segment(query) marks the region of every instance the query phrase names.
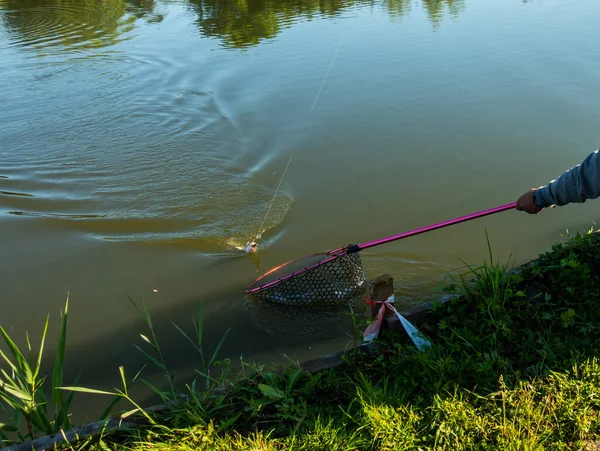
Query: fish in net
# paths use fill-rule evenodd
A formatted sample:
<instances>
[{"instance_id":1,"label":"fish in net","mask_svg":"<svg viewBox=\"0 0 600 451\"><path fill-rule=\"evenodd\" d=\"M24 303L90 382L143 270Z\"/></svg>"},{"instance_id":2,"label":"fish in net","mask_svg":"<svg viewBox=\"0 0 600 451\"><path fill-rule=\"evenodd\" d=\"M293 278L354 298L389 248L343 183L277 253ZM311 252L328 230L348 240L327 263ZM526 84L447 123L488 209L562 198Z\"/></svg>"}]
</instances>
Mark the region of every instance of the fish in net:
<instances>
[{"instance_id":1,"label":"fish in net","mask_svg":"<svg viewBox=\"0 0 600 451\"><path fill-rule=\"evenodd\" d=\"M264 300L282 304L298 306L321 306L339 304L350 301L364 290L365 275L359 255L355 253L348 253L342 250L343 255L334 252L315 254L292 261L273 269L254 281L246 292L256 295Z\"/></svg>"}]
</instances>

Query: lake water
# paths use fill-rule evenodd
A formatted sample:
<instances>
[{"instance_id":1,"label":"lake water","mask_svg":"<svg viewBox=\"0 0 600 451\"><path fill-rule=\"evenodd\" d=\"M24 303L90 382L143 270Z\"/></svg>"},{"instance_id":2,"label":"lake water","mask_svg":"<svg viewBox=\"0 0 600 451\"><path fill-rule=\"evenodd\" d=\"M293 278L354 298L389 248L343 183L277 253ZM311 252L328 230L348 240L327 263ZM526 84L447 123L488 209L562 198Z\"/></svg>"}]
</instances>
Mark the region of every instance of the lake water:
<instances>
[{"instance_id":1,"label":"lake water","mask_svg":"<svg viewBox=\"0 0 600 451\"><path fill-rule=\"evenodd\" d=\"M269 308L248 301L243 288L264 271L289 259L354 243L360 243L511 202L530 187L546 184L600 146L599 0L560 1L435 0L333 1L63 0L0 0L0 324L21 339L27 329L37 340L46 314L51 313L49 357L53 352L61 307L70 294L67 383L83 369L81 384L98 388L116 386L120 364L133 373L146 361L133 346L145 330L127 295L148 305L170 366L185 373L198 362L172 321L189 331L200 301L204 304L207 353L230 328L220 356L270 362L310 358L342 349L353 339L346 315ZM510 211L371 249L360 254L368 277L393 274L398 302L404 307L432 299L446 275L466 262L478 264L487 258L486 229L496 258L524 263L545 250L566 231L587 231L599 217L600 203L554 208L536 216ZM273 199L257 260L239 250L257 232ZM293 154L290 166L275 197L282 174Z\"/></svg>"}]
</instances>

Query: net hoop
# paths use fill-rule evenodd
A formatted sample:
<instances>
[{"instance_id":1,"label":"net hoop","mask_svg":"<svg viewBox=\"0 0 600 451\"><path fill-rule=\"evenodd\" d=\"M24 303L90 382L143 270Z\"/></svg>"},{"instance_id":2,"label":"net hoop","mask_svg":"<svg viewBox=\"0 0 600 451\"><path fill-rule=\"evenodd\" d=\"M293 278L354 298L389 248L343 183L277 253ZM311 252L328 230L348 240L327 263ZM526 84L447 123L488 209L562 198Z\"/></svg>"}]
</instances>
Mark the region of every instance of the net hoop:
<instances>
[{"instance_id":1,"label":"net hoop","mask_svg":"<svg viewBox=\"0 0 600 451\"><path fill-rule=\"evenodd\" d=\"M288 261L273 268L256 279L245 289L245 294L254 294L270 288L273 288L290 279L299 275L310 271L326 264L334 260L347 254L351 245L328 252L312 254L308 256L304 256ZM288 265L290 265L298 261L321 255L325 255L327 257L314 264L275 280L260 285L261 280L273 273Z\"/></svg>"}]
</instances>

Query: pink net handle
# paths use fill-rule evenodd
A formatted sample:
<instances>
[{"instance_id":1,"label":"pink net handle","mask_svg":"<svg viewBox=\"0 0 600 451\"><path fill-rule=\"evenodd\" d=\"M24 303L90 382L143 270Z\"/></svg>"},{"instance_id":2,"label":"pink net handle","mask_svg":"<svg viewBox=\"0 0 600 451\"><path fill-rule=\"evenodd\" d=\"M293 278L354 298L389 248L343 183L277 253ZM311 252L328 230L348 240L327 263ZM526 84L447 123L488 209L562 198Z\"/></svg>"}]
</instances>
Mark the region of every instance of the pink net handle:
<instances>
[{"instance_id":1,"label":"pink net handle","mask_svg":"<svg viewBox=\"0 0 600 451\"><path fill-rule=\"evenodd\" d=\"M416 229L396 235L358 245L359 250L362 250L390 242L413 236L430 231L439 229L456 224L464 222L515 208L517 203L511 203L463 216L453 219L434 224Z\"/></svg>"},{"instance_id":2,"label":"pink net handle","mask_svg":"<svg viewBox=\"0 0 600 451\"><path fill-rule=\"evenodd\" d=\"M452 219L413 230L381 239L357 245L340 248L329 252L330 257L324 260L298 271L276 280L244 291L248 294L255 293L279 284L294 277L323 265L344 255L387 243L449 226L512 209L516 208L516 203L510 203L490 209Z\"/></svg>"}]
</instances>

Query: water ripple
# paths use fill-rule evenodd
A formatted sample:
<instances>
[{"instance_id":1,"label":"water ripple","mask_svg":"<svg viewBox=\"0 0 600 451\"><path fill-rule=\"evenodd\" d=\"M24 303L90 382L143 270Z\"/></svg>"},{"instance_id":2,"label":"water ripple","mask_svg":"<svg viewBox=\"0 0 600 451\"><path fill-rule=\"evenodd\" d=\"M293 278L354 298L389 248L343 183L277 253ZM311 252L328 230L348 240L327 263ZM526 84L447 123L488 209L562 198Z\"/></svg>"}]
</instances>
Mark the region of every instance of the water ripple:
<instances>
[{"instance_id":1,"label":"water ripple","mask_svg":"<svg viewBox=\"0 0 600 451\"><path fill-rule=\"evenodd\" d=\"M43 49L55 48L59 51L82 52L114 45L128 38L127 34L133 29L136 18L127 13L126 3L121 1L100 2L95 0L62 1L20 0L6 0L0 18L9 34L8 47Z\"/></svg>"}]
</instances>

